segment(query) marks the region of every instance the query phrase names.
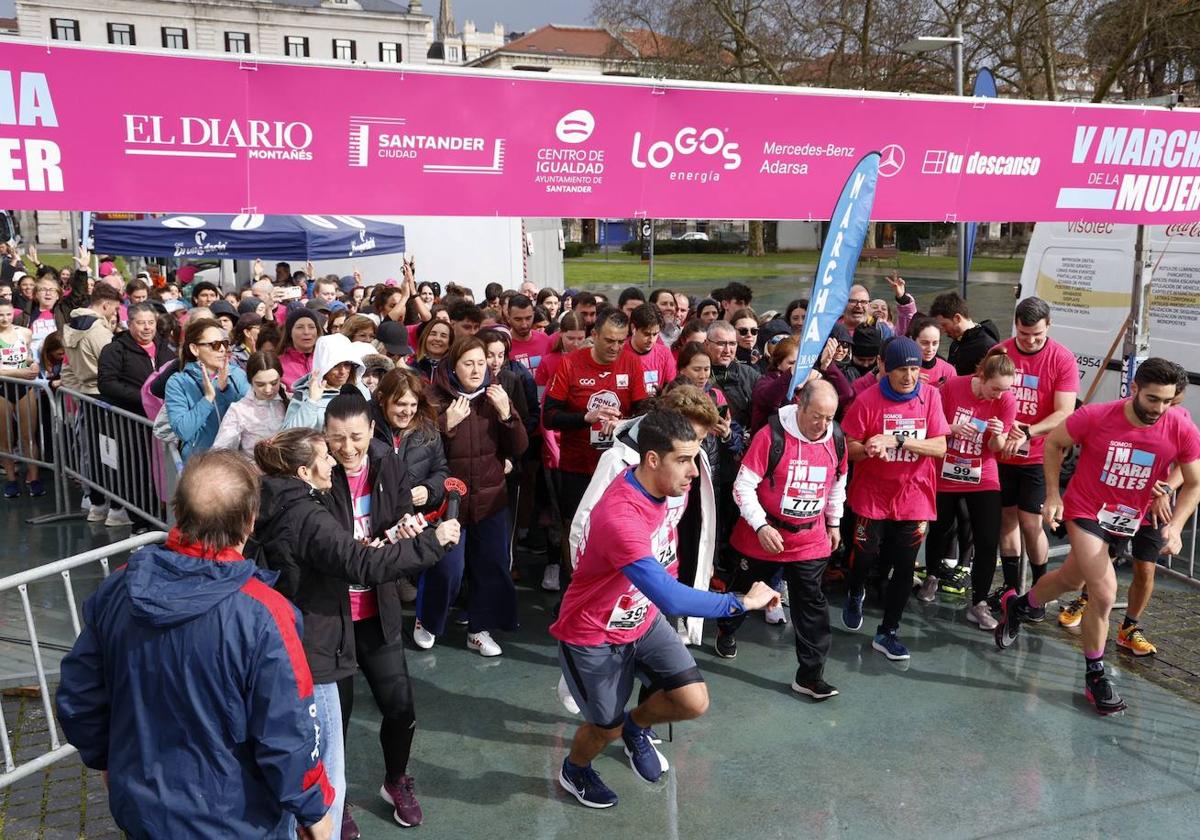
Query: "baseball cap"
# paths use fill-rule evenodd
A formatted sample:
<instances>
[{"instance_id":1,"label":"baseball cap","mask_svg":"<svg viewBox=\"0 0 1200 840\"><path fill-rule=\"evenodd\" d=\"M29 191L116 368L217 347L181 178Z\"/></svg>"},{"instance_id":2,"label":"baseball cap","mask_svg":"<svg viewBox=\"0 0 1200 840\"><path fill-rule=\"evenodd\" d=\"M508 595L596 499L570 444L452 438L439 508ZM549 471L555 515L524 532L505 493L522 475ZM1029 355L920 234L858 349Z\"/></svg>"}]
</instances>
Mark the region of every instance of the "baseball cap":
<instances>
[{"instance_id":1,"label":"baseball cap","mask_svg":"<svg viewBox=\"0 0 1200 840\"><path fill-rule=\"evenodd\" d=\"M408 342L408 331L406 326L398 322L390 320L386 320L379 326L376 337L376 341L384 346L389 355L406 356L413 352Z\"/></svg>"}]
</instances>

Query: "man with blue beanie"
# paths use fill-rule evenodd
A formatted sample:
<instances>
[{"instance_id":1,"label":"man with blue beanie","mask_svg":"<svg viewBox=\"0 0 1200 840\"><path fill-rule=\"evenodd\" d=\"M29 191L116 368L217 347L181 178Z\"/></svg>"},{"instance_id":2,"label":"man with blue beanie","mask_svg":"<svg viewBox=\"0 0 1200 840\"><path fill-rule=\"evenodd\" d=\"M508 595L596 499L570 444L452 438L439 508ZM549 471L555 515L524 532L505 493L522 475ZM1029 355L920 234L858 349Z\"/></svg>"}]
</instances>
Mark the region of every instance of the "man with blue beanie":
<instances>
[{"instance_id":1,"label":"man with blue beanie","mask_svg":"<svg viewBox=\"0 0 1200 840\"><path fill-rule=\"evenodd\" d=\"M856 463L847 498L857 516L850 556L849 588L841 619L848 630L862 628L866 578L882 551L893 561L891 577L885 586L883 618L871 646L891 660L908 660L909 652L896 636L911 590L916 557L927 530L927 521L936 518L936 492L938 468L946 450L946 438L949 432L938 390L920 381L922 354L916 342L906 337L892 338L884 348L885 377L857 397L842 422L850 460Z\"/></svg>"}]
</instances>

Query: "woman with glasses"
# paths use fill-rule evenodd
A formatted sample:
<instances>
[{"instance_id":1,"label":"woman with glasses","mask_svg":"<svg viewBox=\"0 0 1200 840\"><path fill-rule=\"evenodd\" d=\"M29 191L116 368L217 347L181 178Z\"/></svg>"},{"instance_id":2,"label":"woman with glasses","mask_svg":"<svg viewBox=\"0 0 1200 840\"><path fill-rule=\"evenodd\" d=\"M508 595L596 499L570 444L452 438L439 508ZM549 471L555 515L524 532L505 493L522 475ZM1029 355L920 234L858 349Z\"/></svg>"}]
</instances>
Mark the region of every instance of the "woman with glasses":
<instances>
[{"instance_id":1,"label":"woman with glasses","mask_svg":"<svg viewBox=\"0 0 1200 840\"><path fill-rule=\"evenodd\" d=\"M231 365L230 342L218 322L210 318L201 318L187 323L181 354L182 369L170 377L165 388L165 406L170 425L180 443L181 455L185 462L193 452L210 449L216 438L222 419L230 407L244 397L250 389L245 373L235 365Z\"/></svg>"},{"instance_id":2,"label":"woman with glasses","mask_svg":"<svg viewBox=\"0 0 1200 840\"><path fill-rule=\"evenodd\" d=\"M749 365L757 365L760 357L759 351L755 348L759 331L758 319L753 310L745 307L734 312L729 320L736 332L737 347L736 354L737 360Z\"/></svg>"}]
</instances>

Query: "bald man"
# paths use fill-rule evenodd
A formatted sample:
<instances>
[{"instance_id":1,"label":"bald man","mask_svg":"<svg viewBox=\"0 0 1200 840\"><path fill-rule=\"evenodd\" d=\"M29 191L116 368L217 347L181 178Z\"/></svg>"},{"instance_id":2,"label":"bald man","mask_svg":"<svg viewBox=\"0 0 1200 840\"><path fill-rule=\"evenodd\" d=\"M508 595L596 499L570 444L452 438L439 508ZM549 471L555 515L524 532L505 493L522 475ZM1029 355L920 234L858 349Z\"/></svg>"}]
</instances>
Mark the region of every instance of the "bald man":
<instances>
[{"instance_id":1,"label":"bald man","mask_svg":"<svg viewBox=\"0 0 1200 840\"><path fill-rule=\"evenodd\" d=\"M819 702L839 693L822 678L831 639L827 602L821 585L830 554L841 544L839 528L846 492L847 455L845 442L834 420L839 400L832 384L814 379L799 390L792 404L782 407L753 438L734 483L733 494L740 513L729 542L739 560L730 591L745 591L755 581L770 581L781 568L788 587L798 665L791 687L795 692ZM724 658L736 656L735 633L743 619L742 615L718 620L717 653Z\"/></svg>"}]
</instances>

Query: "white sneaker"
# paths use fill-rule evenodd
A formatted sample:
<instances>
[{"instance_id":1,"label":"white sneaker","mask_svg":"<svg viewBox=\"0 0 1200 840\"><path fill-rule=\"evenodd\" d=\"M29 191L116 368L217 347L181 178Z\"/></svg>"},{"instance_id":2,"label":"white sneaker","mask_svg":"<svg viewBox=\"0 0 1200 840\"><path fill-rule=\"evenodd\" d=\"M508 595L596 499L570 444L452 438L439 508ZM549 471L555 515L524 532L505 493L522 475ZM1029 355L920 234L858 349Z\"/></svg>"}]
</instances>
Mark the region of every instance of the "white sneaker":
<instances>
[{"instance_id":1,"label":"white sneaker","mask_svg":"<svg viewBox=\"0 0 1200 840\"><path fill-rule=\"evenodd\" d=\"M502 649L493 639L488 631L480 631L482 632L467 635L467 645L468 649L474 650L486 657L494 657L502 654Z\"/></svg>"},{"instance_id":2,"label":"white sneaker","mask_svg":"<svg viewBox=\"0 0 1200 840\"><path fill-rule=\"evenodd\" d=\"M109 514L109 507L106 503L101 505L93 505L90 509L87 518L87 522L105 522Z\"/></svg>"},{"instance_id":3,"label":"white sneaker","mask_svg":"<svg viewBox=\"0 0 1200 840\"><path fill-rule=\"evenodd\" d=\"M123 508L110 508L104 522L106 527L122 527L132 525L132 521L127 511Z\"/></svg>"},{"instance_id":4,"label":"white sneaker","mask_svg":"<svg viewBox=\"0 0 1200 840\"><path fill-rule=\"evenodd\" d=\"M966 615L968 621L978 625L981 630L992 631L998 626L998 622L993 616L986 601L981 601L968 608Z\"/></svg>"},{"instance_id":5,"label":"white sneaker","mask_svg":"<svg viewBox=\"0 0 1200 840\"><path fill-rule=\"evenodd\" d=\"M417 595L417 588L407 577L401 577L398 582L400 596L403 603L410 603L415 602Z\"/></svg>"},{"instance_id":6,"label":"white sneaker","mask_svg":"<svg viewBox=\"0 0 1200 840\"><path fill-rule=\"evenodd\" d=\"M580 715L580 709L568 687L564 676L560 675L556 691L558 699L567 711L574 715Z\"/></svg>"},{"instance_id":7,"label":"white sneaker","mask_svg":"<svg viewBox=\"0 0 1200 840\"><path fill-rule=\"evenodd\" d=\"M765 612L765 620L768 624L780 626L787 624L787 619L782 606L767 609Z\"/></svg>"},{"instance_id":8,"label":"white sneaker","mask_svg":"<svg viewBox=\"0 0 1200 840\"><path fill-rule=\"evenodd\" d=\"M916 596L921 601L927 603L931 603L936 600L939 584L939 580L936 576L928 575L921 585Z\"/></svg>"},{"instance_id":9,"label":"white sneaker","mask_svg":"<svg viewBox=\"0 0 1200 840\"><path fill-rule=\"evenodd\" d=\"M90 500L85 494L81 499L80 509L85 512L91 511L92 506Z\"/></svg>"},{"instance_id":10,"label":"white sneaker","mask_svg":"<svg viewBox=\"0 0 1200 840\"><path fill-rule=\"evenodd\" d=\"M436 636L424 629L420 621L416 620L413 632L414 643L421 649L427 650L433 647L436 640Z\"/></svg>"},{"instance_id":11,"label":"white sneaker","mask_svg":"<svg viewBox=\"0 0 1200 840\"><path fill-rule=\"evenodd\" d=\"M556 564L552 565L547 565L544 572L541 584L541 588L545 591L554 592L560 591L560 566Z\"/></svg>"}]
</instances>

